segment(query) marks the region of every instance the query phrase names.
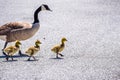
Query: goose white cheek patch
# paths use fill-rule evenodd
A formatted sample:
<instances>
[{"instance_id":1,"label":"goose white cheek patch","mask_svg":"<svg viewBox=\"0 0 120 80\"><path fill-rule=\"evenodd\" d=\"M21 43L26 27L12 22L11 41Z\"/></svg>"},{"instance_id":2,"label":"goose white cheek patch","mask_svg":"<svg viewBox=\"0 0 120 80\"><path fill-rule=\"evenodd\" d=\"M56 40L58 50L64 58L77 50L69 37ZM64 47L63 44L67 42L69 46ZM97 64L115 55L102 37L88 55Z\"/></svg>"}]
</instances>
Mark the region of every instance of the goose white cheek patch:
<instances>
[{"instance_id":1,"label":"goose white cheek patch","mask_svg":"<svg viewBox=\"0 0 120 80\"><path fill-rule=\"evenodd\" d=\"M44 10L46 10L46 9L43 5L41 10L43 11Z\"/></svg>"}]
</instances>

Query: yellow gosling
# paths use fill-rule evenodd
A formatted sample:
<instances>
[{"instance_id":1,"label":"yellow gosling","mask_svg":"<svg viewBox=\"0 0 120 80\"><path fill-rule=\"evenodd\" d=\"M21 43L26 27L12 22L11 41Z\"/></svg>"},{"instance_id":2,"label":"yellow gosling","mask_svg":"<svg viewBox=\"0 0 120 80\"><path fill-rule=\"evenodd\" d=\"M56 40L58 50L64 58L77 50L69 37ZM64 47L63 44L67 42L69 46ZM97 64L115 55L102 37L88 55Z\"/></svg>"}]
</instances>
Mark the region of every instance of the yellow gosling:
<instances>
[{"instance_id":1,"label":"yellow gosling","mask_svg":"<svg viewBox=\"0 0 120 80\"><path fill-rule=\"evenodd\" d=\"M59 58L58 55L63 56L65 56L60 53L61 52L63 51L65 47L65 42L68 40L66 38L62 38L61 41L61 43L57 45L56 45L50 50L53 51L55 54L56 52L56 58Z\"/></svg>"},{"instance_id":2,"label":"yellow gosling","mask_svg":"<svg viewBox=\"0 0 120 80\"><path fill-rule=\"evenodd\" d=\"M21 45L20 41L16 40L18 41L16 41L14 46L10 46L5 48L4 51L7 56L6 57L7 62L10 56L11 57L13 61L13 55L20 50L20 45Z\"/></svg>"},{"instance_id":3,"label":"yellow gosling","mask_svg":"<svg viewBox=\"0 0 120 80\"><path fill-rule=\"evenodd\" d=\"M37 59L33 56L40 50L40 44L42 44L38 39L35 43L35 46L33 46L29 48L28 49L25 53L29 56L28 61L30 61L30 59L32 56L35 61Z\"/></svg>"}]
</instances>

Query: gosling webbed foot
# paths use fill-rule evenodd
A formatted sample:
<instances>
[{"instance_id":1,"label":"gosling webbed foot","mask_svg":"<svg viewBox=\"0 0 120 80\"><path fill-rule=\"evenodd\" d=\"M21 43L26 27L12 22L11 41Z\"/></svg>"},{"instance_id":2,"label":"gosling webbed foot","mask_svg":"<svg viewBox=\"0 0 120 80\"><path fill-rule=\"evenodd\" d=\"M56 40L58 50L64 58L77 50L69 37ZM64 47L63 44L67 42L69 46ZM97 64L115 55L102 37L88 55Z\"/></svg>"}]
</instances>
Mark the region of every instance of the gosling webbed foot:
<instances>
[{"instance_id":1,"label":"gosling webbed foot","mask_svg":"<svg viewBox=\"0 0 120 80\"><path fill-rule=\"evenodd\" d=\"M13 57L11 56L12 61L14 61Z\"/></svg>"},{"instance_id":2,"label":"gosling webbed foot","mask_svg":"<svg viewBox=\"0 0 120 80\"><path fill-rule=\"evenodd\" d=\"M64 57L64 55L62 54L58 54L62 57Z\"/></svg>"},{"instance_id":3,"label":"gosling webbed foot","mask_svg":"<svg viewBox=\"0 0 120 80\"><path fill-rule=\"evenodd\" d=\"M31 57L31 55L28 59L29 62Z\"/></svg>"},{"instance_id":4,"label":"gosling webbed foot","mask_svg":"<svg viewBox=\"0 0 120 80\"><path fill-rule=\"evenodd\" d=\"M29 56L27 55L22 53L20 49L19 51L19 55L22 56Z\"/></svg>"},{"instance_id":5,"label":"gosling webbed foot","mask_svg":"<svg viewBox=\"0 0 120 80\"><path fill-rule=\"evenodd\" d=\"M9 57L6 57L7 62L9 59Z\"/></svg>"},{"instance_id":6,"label":"gosling webbed foot","mask_svg":"<svg viewBox=\"0 0 120 80\"><path fill-rule=\"evenodd\" d=\"M57 59L60 57L56 56Z\"/></svg>"}]
</instances>

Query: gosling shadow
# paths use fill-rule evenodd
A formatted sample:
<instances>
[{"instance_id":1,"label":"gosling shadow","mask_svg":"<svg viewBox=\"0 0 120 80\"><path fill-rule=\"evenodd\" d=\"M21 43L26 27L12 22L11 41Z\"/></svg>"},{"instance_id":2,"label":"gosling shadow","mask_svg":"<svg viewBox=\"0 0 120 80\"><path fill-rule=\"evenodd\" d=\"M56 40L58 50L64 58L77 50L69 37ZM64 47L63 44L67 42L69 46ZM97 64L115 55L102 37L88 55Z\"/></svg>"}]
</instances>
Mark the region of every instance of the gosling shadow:
<instances>
[{"instance_id":1,"label":"gosling shadow","mask_svg":"<svg viewBox=\"0 0 120 80\"><path fill-rule=\"evenodd\" d=\"M61 60L65 58L57 57L59 58L49 58L52 59L57 60Z\"/></svg>"},{"instance_id":2,"label":"gosling shadow","mask_svg":"<svg viewBox=\"0 0 120 80\"><path fill-rule=\"evenodd\" d=\"M26 55L22 56L24 55L14 55L13 58L25 57L29 57ZM0 58L6 58L6 56L0 56Z\"/></svg>"},{"instance_id":3,"label":"gosling shadow","mask_svg":"<svg viewBox=\"0 0 120 80\"><path fill-rule=\"evenodd\" d=\"M8 60L2 62L15 62L19 60L9 60L7 61Z\"/></svg>"},{"instance_id":4,"label":"gosling shadow","mask_svg":"<svg viewBox=\"0 0 120 80\"><path fill-rule=\"evenodd\" d=\"M34 60L24 60L27 62L34 62L40 60L38 59Z\"/></svg>"}]
</instances>

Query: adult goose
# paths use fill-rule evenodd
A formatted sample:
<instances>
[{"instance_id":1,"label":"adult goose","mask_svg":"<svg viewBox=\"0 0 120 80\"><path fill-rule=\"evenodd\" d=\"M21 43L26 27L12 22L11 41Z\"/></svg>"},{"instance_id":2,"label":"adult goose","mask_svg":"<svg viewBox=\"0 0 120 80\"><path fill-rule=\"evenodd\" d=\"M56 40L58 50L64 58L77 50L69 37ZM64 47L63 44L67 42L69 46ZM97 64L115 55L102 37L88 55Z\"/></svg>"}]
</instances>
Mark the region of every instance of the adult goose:
<instances>
[{"instance_id":1,"label":"adult goose","mask_svg":"<svg viewBox=\"0 0 120 80\"><path fill-rule=\"evenodd\" d=\"M7 23L0 27L0 39L5 41L5 44L2 50L3 54L6 55L3 50L4 50L9 42L12 42L18 40L20 41L29 39L30 38L37 32L40 26L38 17L38 13L41 11L45 10L52 11L48 6L49 5L43 4L39 7L39 8L35 10L34 15L34 21L31 25L31 23L23 22L13 22ZM21 51L19 51L19 54L22 55Z\"/></svg>"}]
</instances>

